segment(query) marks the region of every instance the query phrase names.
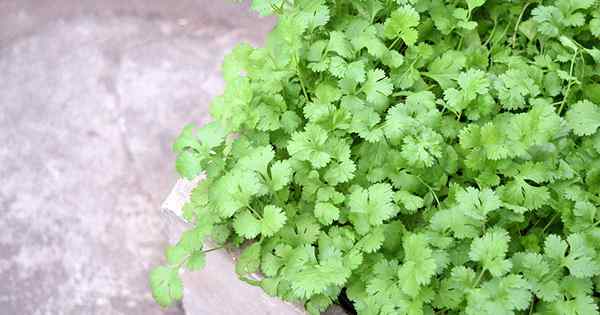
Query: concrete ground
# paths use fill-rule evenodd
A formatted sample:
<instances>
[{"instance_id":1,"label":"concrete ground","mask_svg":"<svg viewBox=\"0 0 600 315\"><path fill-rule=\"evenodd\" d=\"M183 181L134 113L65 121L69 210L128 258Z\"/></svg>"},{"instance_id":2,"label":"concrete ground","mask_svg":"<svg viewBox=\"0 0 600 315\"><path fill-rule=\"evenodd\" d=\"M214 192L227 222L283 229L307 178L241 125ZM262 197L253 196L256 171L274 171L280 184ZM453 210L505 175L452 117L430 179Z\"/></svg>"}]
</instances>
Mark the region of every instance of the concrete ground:
<instances>
[{"instance_id":1,"label":"concrete ground","mask_svg":"<svg viewBox=\"0 0 600 315\"><path fill-rule=\"evenodd\" d=\"M176 179L171 143L181 127L187 122L207 122L208 103L222 88L219 67L224 54L238 41L261 42L274 21L259 18L249 12L246 5L237 5L224 0L0 0L0 314L182 314L181 307L161 309L153 302L147 284L147 270L161 262L166 240L165 223L159 212L160 205Z\"/></svg>"}]
</instances>

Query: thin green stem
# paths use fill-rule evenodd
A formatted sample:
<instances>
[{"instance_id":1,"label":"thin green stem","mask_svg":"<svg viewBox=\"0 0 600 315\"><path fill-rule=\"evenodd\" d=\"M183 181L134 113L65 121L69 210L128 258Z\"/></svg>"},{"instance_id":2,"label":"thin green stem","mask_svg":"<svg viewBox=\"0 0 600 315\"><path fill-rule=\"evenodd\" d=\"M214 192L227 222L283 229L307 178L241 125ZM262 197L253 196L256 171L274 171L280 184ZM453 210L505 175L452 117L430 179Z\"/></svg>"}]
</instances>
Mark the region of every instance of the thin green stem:
<instances>
[{"instance_id":1,"label":"thin green stem","mask_svg":"<svg viewBox=\"0 0 600 315\"><path fill-rule=\"evenodd\" d=\"M558 211L557 213L554 214L554 215L544 227L542 230L542 235L546 230L546 229L550 227L553 222L559 215Z\"/></svg>"},{"instance_id":2,"label":"thin green stem","mask_svg":"<svg viewBox=\"0 0 600 315\"><path fill-rule=\"evenodd\" d=\"M421 74L421 75L429 78L435 80L434 76L432 76L429 72L425 71L419 73Z\"/></svg>"},{"instance_id":3,"label":"thin green stem","mask_svg":"<svg viewBox=\"0 0 600 315\"><path fill-rule=\"evenodd\" d=\"M582 78L585 78L585 57L583 51L584 50L580 50L580 59L582 63L581 72L582 72L581 75Z\"/></svg>"},{"instance_id":4,"label":"thin green stem","mask_svg":"<svg viewBox=\"0 0 600 315\"><path fill-rule=\"evenodd\" d=\"M461 37L458 44L457 50L461 50L462 48L463 43L464 39L464 36L461 34L459 34ZM466 21L469 21L471 16L471 10L469 10L466 18Z\"/></svg>"},{"instance_id":5,"label":"thin green stem","mask_svg":"<svg viewBox=\"0 0 600 315\"><path fill-rule=\"evenodd\" d=\"M419 59L419 57L416 57L414 61L410 64L409 69L402 73L404 74L401 75L401 79L405 79L404 78L410 70Z\"/></svg>"},{"instance_id":6,"label":"thin green stem","mask_svg":"<svg viewBox=\"0 0 600 315\"><path fill-rule=\"evenodd\" d=\"M571 60L570 68L569 73L569 82L567 86L567 88L564 94L563 99L558 110L558 114L560 115L567 99L572 85L574 80L572 78L574 68L575 60L578 54L576 51Z\"/></svg>"},{"instance_id":7,"label":"thin green stem","mask_svg":"<svg viewBox=\"0 0 600 315\"><path fill-rule=\"evenodd\" d=\"M247 207L258 219L262 219L262 216L253 208L249 205Z\"/></svg>"},{"instance_id":8,"label":"thin green stem","mask_svg":"<svg viewBox=\"0 0 600 315\"><path fill-rule=\"evenodd\" d=\"M494 19L494 25L490 33L490 34L486 40L483 44L483 46L487 46L489 43L495 32L496 28L498 24L497 21L497 19Z\"/></svg>"},{"instance_id":9,"label":"thin green stem","mask_svg":"<svg viewBox=\"0 0 600 315\"><path fill-rule=\"evenodd\" d=\"M526 10L529 5L531 5L531 2L529 2L525 4L522 9L519 16L514 28L512 36L512 48L514 49L516 45L516 39L518 28Z\"/></svg>"},{"instance_id":10,"label":"thin green stem","mask_svg":"<svg viewBox=\"0 0 600 315\"><path fill-rule=\"evenodd\" d=\"M600 225L600 220L598 221L597 221L589 226L585 229L582 231L585 232Z\"/></svg>"},{"instance_id":11,"label":"thin green stem","mask_svg":"<svg viewBox=\"0 0 600 315\"><path fill-rule=\"evenodd\" d=\"M506 26L499 37L500 38L504 38L504 36L505 36L507 32L509 27L510 27L510 24L507 24ZM489 50L493 50L497 43L497 41L494 41L492 44L492 45Z\"/></svg>"},{"instance_id":12,"label":"thin green stem","mask_svg":"<svg viewBox=\"0 0 600 315\"><path fill-rule=\"evenodd\" d=\"M219 247L210 248L212 249L203 250L203 254L204 252L205 254L213 251L219 250L224 248L224 246L217 246Z\"/></svg>"},{"instance_id":13,"label":"thin green stem","mask_svg":"<svg viewBox=\"0 0 600 315\"><path fill-rule=\"evenodd\" d=\"M409 96L415 93L411 91L398 91L400 92L396 92L391 95L394 96Z\"/></svg>"},{"instance_id":14,"label":"thin green stem","mask_svg":"<svg viewBox=\"0 0 600 315\"><path fill-rule=\"evenodd\" d=\"M487 269L483 268L482 269L477 278L474 284L473 283L473 288L476 288L479 284L482 279L483 276L486 270Z\"/></svg>"},{"instance_id":15,"label":"thin green stem","mask_svg":"<svg viewBox=\"0 0 600 315\"><path fill-rule=\"evenodd\" d=\"M529 228L530 230L534 228L538 225L541 220L541 218L538 218L534 224Z\"/></svg>"},{"instance_id":16,"label":"thin green stem","mask_svg":"<svg viewBox=\"0 0 600 315\"><path fill-rule=\"evenodd\" d=\"M390 49L402 38L398 37L388 46L388 50L392 50Z\"/></svg>"},{"instance_id":17,"label":"thin green stem","mask_svg":"<svg viewBox=\"0 0 600 315\"><path fill-rule=\"evenodd\" d=\"M178 263L176 264L171 265L169 266L177 269L180 269L182 265L183 266L186 263L191 256L191 255L192 254L188 255Z\"/></svg>"},{"instance_id":18,"label":"thin green stem","mask_svg":"<svg viewBox=\"0 0 600 315\"><path fill-rule=\"evenodd\" d=\"M573 53L573 58L571 58L571 65L569 69L569 84L567 84L567 89L563 95L563 99L560 103L560 107L558 107L558 114L560 115L567 99L569 96L569 92L571 91L571 87L573 84L573 71L575 67L575 60L577 57L577 53L576 51L574 55Z\"/></svg>"},{"instance_id":19,"label":"thin green stem","mask_svg":"<svg viewBox=\"0 0 600 315\"><path fill-rule=\"evenodd\" d=\"M420 182L428 188L432 194L435 200L438 207L439 207L440 203L436 193L435 192L430 185L427 184L420 176L416 176Z\"/></svg>"},{"instance_id":20,"label":"thin green stem","mask_svg":"<svg viewBox=\"0 0 600 315\"><path fill-rule=\"evenodd\" d=\"M535 298L536 297L532 298L531 305L530 303L529 313L528 313L529 315L533 314L533 311L535 302Z\"/></svg>"},{"instance_id":21,"label":"thin green stem","mask_svg":"<svg viewBox=\"0 0 600 315\"><path fill-rule=\"evenodd\" d=\"M457 49L458 50L460 51L462 49L463 39L464 41L464 36L460 35L461 37L458 44Z\"/></svg>"},{"instance_id":22,"label":"thin green stem","mask_svg":"<svg viewBox=\"0 0 600 315\"><path fill-rule=\"evenodd\" d=\"M308 103L310 100L308 96L304 82L301 71L300 72L299 59L297 52L296 52L295 56L296 68L297 73L301 86L302 91L305 98Z\"/></svg>"},{"instance_id":23,"label":"thin green stem","mask_svg":"<svg viewBox=\"0 0 600 315\"><path fill-rule=\"evenodd\" d=\"M188 255L178 263L174 265L171 265L171 267L175 267L178 269L179 269L189 260L192 255L193 254L190 254ZM224 246L217 246L219 247L210 248L212 249L203 250L202 253L204 253L204 254L224 248Z\"/></svg>"}]
</instances>

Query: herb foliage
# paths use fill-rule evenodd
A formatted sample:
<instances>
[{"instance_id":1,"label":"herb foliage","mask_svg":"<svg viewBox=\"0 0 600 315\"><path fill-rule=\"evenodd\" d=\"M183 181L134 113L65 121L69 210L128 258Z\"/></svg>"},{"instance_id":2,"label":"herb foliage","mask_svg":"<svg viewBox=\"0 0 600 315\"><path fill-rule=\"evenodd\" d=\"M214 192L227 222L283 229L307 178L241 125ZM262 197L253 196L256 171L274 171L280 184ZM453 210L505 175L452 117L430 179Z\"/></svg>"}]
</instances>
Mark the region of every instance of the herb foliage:
<instances>
[{"instance_id":1,"label":"herb foliage","mask_svg":"<svg viewBox=\"0 0 600 315\"><path fill-rule=\"evenodd\" d=\"M151 272L151 286L158 304L168 305L183 295L179 269L201 269L205 263L204 239L209 236L220 245L245 248L235 268L242 279L286 300L304 303L309 313L316 314L328 308L344 288L359 314L567 314L598 315L600 266L600 2L592 0L521 1L487 0L254 0L251 6L263 15L278 14L278 23L263 48L240 44L224 61L225 92L211 105L214 122L199 128L187 126L174 144L177 171L188 180L206 173L183 210L186 218L195 225L166 253L168 264ZM254 281L247 275L260 271L265 279Z\"/></svg>"}]
</instances>

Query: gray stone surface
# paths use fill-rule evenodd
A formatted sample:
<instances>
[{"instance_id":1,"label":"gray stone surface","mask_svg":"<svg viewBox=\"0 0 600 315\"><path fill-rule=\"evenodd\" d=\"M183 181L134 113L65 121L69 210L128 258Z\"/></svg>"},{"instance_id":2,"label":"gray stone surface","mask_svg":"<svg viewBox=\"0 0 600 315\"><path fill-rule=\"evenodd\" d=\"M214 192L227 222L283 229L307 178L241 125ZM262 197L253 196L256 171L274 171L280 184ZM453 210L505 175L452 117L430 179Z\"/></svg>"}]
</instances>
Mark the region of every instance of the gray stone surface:
<instances>
[{"instance_id":1,"label":"gray stone surface","mask_svg":"<svg viewBox=\"0 0 600 315\"><path fill-rule=\"evenodd\" d=\"M207 120L207 104L221 89L219 66L224 54L238 41L261 42L273 21L253 17L243 8L222 1L200 0L157 1L141 0L53 0L0 0L0 234L0 314L181 314L181 307L162 309L154 305L147 287L147 271L160 262L167 237L165 219L159 213L160 204L176 180L170 146L179 129L187 122L203 122Z\"/></svg>"}]
</instances>

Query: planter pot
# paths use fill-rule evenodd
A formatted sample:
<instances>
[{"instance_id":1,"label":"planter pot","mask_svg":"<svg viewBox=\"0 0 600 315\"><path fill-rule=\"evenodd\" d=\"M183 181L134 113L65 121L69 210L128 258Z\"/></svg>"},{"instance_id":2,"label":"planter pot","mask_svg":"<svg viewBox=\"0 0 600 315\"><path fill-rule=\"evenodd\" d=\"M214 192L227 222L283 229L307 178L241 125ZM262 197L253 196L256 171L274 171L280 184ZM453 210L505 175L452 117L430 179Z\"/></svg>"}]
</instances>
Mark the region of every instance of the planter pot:
<instances>
[{"instance_id":1,"label":"planter pot","mask_svg":"<svg viewBox=\"0 0 600 315\"><path fill-rule=\"evenodd\" d=\"M250 285L240 280L235 272L235 261L239 254L222 249L207 254L207 264L201 271L187 272L182 275L184 286L183 306L187 314L193 315L197 314L218 315L230 314L234 315L241 314L265 314L292 315L307 314L301 305L295 305L267 295L261 288ZM162 206L163 217L167 220L169 239L171 243L176 242L180 234L191 225L182 218L182 207L189 199L190 192L201 179L190 181L181 179L176 184ZM347 315L341 307L334 305L325 313L331 315ZM212 244L208 243L206 248L213 248Z\"/></svg>"}]
</instances>

